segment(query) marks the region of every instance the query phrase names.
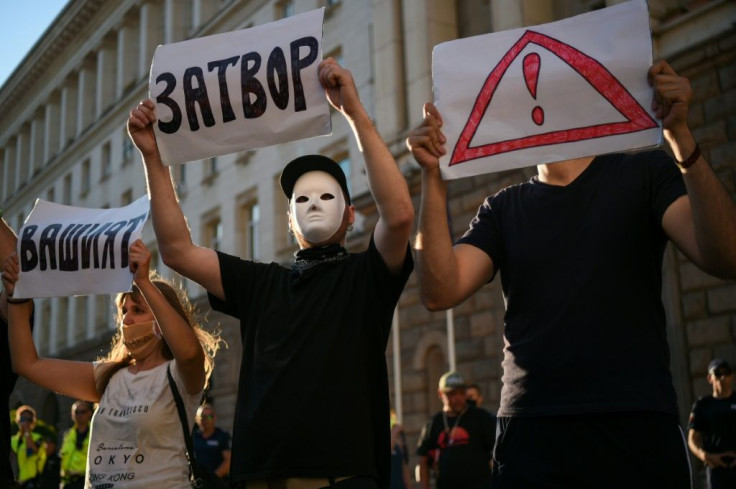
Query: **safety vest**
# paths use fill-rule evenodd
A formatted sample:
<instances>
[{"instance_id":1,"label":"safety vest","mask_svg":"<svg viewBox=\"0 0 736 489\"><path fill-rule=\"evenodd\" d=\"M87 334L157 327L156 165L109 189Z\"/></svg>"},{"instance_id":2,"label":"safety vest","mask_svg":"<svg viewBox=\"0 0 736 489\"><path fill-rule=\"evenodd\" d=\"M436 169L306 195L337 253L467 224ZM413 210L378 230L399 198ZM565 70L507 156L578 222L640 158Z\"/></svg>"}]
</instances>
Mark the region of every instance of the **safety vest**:
<instances>
[{"instance_id":1,"label":"safety vest","mask_svg":"<svg viewBox=\"0 0 736 489\"><path fill-rule=\"evenodd\" d=\"M67 479L73 476L84 475L86 470L86 466L89 440L90 428L88 428L82 444L81 449L77 449L77 426L75 425L64 433L60 452L61 462L61 474L63 478Z\"/></svg>"},{"instance_id":2,"label":"safety vest","mask_svg":"<svg viewBox=\"0 0 736 489\"><path fill-rule=\"evenodd\" d=\"M11 438L11 447L17 458L19 472L18 477L18 482L23 483L33 479L42 473L46 458L46 454L42 442L42 436L32 431L31 436L38 449L36 453L31 453L23 439L22 433L20 431Z\"/></svg>"}]
</instances>

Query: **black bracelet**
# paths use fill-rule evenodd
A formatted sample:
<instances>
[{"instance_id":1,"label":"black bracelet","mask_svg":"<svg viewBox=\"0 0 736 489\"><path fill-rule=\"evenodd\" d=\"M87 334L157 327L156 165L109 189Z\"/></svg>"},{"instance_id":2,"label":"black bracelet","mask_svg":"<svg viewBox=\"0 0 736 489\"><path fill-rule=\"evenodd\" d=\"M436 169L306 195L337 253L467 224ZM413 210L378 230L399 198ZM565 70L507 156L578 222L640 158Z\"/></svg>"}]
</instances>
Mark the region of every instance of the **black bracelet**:
<instances>
[{"instance_id":1,"label":"black bracelet","mask_svg":"<svg viewBox=\"0 0 736 489\"><path fill-rule=\"evenodd\" d=\"M687 159L682 162L677 162L678 167L681 169L686 169L693 165L698 159L701 155L700 145L696 143L695 148L692 153Z\"/></svg>"},{"instance_id":2,"label":"black bracelet","mask_svg":"<svg viewBox=\"0 0 736 489\"><path fill-rule=\"evenodd\" d=\"M28 298L22 299L13 299L12 297L8 296L7 301L11 304L23 304L31 301L32 300Z\"/></svg>"}]
</instances>

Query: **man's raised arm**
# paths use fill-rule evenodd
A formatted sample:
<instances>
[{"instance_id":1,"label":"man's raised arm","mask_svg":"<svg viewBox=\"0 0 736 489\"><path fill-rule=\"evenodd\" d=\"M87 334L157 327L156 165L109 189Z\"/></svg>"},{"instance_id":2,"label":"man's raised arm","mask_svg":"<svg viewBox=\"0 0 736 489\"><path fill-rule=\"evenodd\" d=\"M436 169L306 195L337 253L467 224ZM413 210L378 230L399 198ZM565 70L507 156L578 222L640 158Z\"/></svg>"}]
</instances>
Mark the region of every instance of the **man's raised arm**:
<instances>
[{"instance_id":1,"label":"man's raised arm","mask_svg":"<svg viewBox=\"0 0 736 489\"><path fill-rule=\"evenodd\" d=\"M407 140L407 144L421 168L422 189L418 233L415 245L417 258L417 269L422 300L425 306L431 310L439 310L451 308L465 300L489 280L493 274L493 262L485 252L471 245L461 244L453 247L447 219L446 194L446 185L440 176L439 159L445 152L445 138L441 131L442 118L433 104L427 103L424 109L425 117L423 123L411 133Z\"/></svg>"},{"instance_id":2,"label":"man's raised arm","mask_svg":"<svg viewBox=\"0 0 736 489\"><path fill-rule=\"evenodd\" d=\"M407 185L394 159L364 108L361 102L351 73L343 68L331 57L321 62L319 69L319 78L331 104L344 115L352 127L363 155L370 189L377 206L379 217L374 233L375 244L384 261L391 272L397 275L403 266L414 217L414 211Z\"/></svg>"},{"instance_id":3,"label":"man's raised arm","mask_svg":"<svg viewBox=\"0 0 736 489\"><path fill-rule=\"evenodd\" d=\"M128 122L128 132L133 142L140 152L144 163L154 229L158 243L159 252L165 264L180 274L200 284L211 293L221 299L225 299L221 281L219 262L215 251L194 244L185 218L179 204L168 167L162 163L153 128L156 119L153 101L145 100L132 110Z\"/></svg>"}]
</instances>

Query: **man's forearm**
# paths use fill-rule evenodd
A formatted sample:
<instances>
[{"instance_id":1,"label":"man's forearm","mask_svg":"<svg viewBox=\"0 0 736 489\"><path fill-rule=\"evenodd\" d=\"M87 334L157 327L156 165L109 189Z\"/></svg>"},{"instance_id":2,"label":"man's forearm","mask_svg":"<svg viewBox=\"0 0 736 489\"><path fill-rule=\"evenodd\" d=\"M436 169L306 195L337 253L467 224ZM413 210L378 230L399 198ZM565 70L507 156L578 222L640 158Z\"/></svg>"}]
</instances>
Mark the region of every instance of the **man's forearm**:
<instances>
[{"instance_id":1,"label":"man's forearm","mask_svg":"<svg viewBox=\"0 0 736 489\"><path fill-rule=\"evenodd\" d=\"M702 155L688 168L682 171L693 215L696 238L704 268L709 272L725 278L736 277L736 209L736 205L706 159ZM696 143L689 129L668 134L668 140L675 156L678 161L683 161L695 152Z\"/></svg>"},{"instance_id":2,"label":"man's forearm","mask_svg":"<svg viewBox=\"0 0 736 489\"><path fill-rule=\"evenodd\" d=\"M413 207L406 182L393 157L379 133L365 111L361 110L358 114L353 114L349 120L364 156L366 172L370 189L376 203L379 215L390 228L395 222L398 226L405 224L407 220L413 221Z\"/></svg>"}]
</instances>

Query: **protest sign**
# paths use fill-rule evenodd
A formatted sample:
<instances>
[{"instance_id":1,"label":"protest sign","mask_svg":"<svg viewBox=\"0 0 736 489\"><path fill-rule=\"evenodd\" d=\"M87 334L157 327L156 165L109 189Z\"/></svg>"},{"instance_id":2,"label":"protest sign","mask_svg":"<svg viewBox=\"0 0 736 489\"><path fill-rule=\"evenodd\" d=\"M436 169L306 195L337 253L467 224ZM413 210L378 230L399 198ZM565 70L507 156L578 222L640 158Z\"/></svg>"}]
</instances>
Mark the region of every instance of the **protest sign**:
<instances>
[{"instance_id":1,"label":"protest sign","mask_svg":"<svg viewBox=\"0 0 736 489\"><path fill-rule=\"evenodd\" d=\"M130 290L133 276L129 269L129 245L139 238L149 213L149 199L145 196L125 207L109 209L90 209L61 205L38 199L20 232L17 247L20 269L19 279L15 286L14 297L24 298L66 296L90 294L111 294Z\"/></svg>"},{"instance_id":2,"label":"protest sign","mask_svg":"<svg viewBox=\"0 0 736 489\"><path fill-rule=\"evenodd\" d=\"M149 95L156 105L157 122L153 125L163 163L170 165L331 133L330 109L324 91L319 83L317 69L322 57L322 29L324 12L323 8L256 27L159 46L155 52L149 79Z\"/></svg>"},{"instance_id":3,"label":"protest sign","mask_svg":"<svg viewBox=\"0 0 736 489\"><path fill-rule=\"evenodd\" d=\"M653 92L647 81L647 72L652 63L651 38L647 6L645 0L635 0L549 24L489 34L440 44L433 49L433 78L435 102L443 118L447 153L440 161L443 178L450 179L600 154L654 146L661 143L661 128L651 108Z\"/></svg>"}]
</instances>

